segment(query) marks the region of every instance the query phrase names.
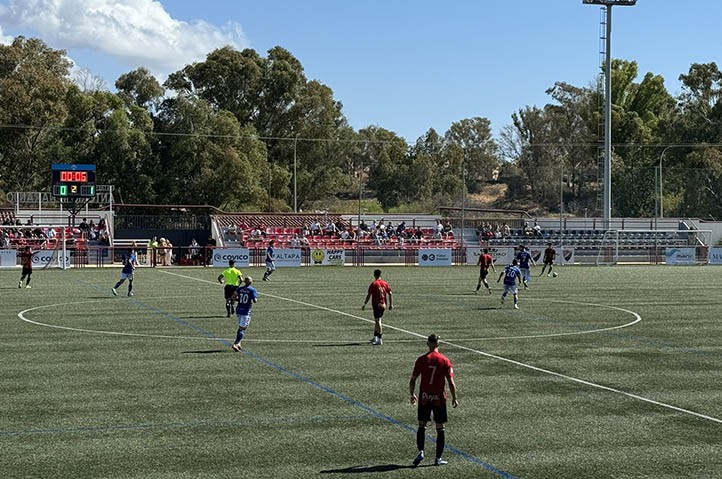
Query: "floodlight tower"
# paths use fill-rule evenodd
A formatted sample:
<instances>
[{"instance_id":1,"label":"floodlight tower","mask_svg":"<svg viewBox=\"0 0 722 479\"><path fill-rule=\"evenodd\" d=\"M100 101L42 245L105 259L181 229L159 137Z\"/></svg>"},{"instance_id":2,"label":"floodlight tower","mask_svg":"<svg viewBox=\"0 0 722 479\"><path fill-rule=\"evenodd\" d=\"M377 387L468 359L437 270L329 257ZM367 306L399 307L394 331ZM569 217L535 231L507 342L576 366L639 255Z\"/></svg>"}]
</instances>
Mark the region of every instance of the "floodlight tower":
<instances>
[{"instance_id":1,"label":"floodlight tower","mask_svg":"<svg viewBox=\"0 0 722 479\"><path fill-rule=\"evenodd\" d=\"M638 0L582 0L582 4L602 5L606 10L606 29L605 68L604 72L605 80L605 98L604 121L604 176L603 215L605 228L610 228L611 212L611 46L612 6L634 6Z\"/></svg>"}]
</instances>

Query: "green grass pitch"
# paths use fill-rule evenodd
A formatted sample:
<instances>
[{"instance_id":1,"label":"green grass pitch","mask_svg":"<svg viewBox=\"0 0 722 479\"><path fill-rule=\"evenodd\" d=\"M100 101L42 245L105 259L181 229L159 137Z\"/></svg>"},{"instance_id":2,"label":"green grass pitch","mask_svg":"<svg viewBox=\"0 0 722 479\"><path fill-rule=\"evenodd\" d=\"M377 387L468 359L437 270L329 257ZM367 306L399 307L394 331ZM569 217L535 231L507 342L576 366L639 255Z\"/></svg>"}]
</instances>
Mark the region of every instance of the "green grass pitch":
<instances>
[{"instance_id":1,"label":"green grass pitch","mask_svg":"<svg viewBox=\"0 0 722 479\"><path fill-rule=\"evenodd\" d=\"M260 294L241 354L228 348L235 335L236 321L225 317L222 288L214 281L220 270L196 268L138 269L133 298L109 294L119 275L119 269L35 270L31 289L18 289L19 270L0 270L0 365L0 470L5 478L63 477L74 478L440 478L722 478L722 293L722 267L562 267L557 278L534 277L529 290L520 292L520 311L513 310L510 297L502 307L495 274L490 276L494 294L472 294L478 276L476 267L430 268L384 266L382 275L394 289L394 309L385 316L384 346L370 346L373 328L370 310L360 311L374 268L325 268L279 269L268 283L259 281L263 270L250 268ZM444 468L433 467L435 429L429 426L425 461L414 470L416 409L408 403L408 381L415 358L425 352L425 337L432 332L442 335L441 351L453 361L461 406L450 410Z\"/></svg>"}]
</instances>

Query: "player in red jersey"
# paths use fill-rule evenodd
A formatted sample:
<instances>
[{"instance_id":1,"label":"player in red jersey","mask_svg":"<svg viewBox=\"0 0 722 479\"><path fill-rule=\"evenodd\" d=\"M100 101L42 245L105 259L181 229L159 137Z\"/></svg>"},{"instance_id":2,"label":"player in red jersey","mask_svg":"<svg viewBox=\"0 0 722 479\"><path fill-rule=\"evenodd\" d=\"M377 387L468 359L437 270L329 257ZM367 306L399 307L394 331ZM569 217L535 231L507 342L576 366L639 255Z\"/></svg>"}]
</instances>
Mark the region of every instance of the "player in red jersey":
<instances>
[{"instance_id":1,"label":"player in red jersey","mask_svg":"<svg viewBox=\"0 0 722 479\"><path fill-rule=\"evenodd\" d=\"M418 420L417 441L418 453L413 462L414 467L424 459L424 449L426 426L433 416L437 432L435 465L443 465L448 462L442 459L445 443L445 432L444 425L447 421L447 411L445 386L448 382L454 408L458 406L453 368L449 359L438 351L439 336L433 334L428 337L427 342L429 352L421 356L416 360L409 385L411 405L418 403ZM421 375L419 391L420 397L418 401L415 392L416 380Z\"/></svg>"},{"instance_id":2,"label":"player in red jersey","mask_svg":"<svg viewBox=\"0 0 722 479\"><path fill-rule=\"evenodd\" d=\"M380 280L381 272L380 268L374 271L374 280L368 288L368 292L363 305L361 309L364 310L367 303L371 298L375 323L374 330L374 337L372 341L372 345L383 345L381 319L387 307L387 298L388 300L388 309L393 310L392 299L392 290L388 283L381 279Z\"/></svg>"},{"instance_id":3,"label":"player in red jersey","mask_svg":"<svg viewBox=\"0 0 722 479\"><path fill-rule=\"evenodd\" d=\"M26 288L28 289L32 287L30 285L32 272L32 267L33 257L39 252L32 252L30 246L25 246L24 250L19 254L22 268L21 277L18 284L18 288L22 288L22 282L26 277Z\"/></svg>"},{"instance_id":4,"label":"player in red jersey","mask_svg":"<svg viewBox=\"0 0 722 479\"><path fill-rule=\"evenodd\" d=\"M492 294L492 291L486 279L489 272L489 268L495 272L494 261L492 257L489 253L488 248L484 248L483 252L480 256L477 264L480 268L480 274L477 286L476 287L475 293L478 292L482 284L483 283L489 294Z\"/></svg>"}]
</instances>

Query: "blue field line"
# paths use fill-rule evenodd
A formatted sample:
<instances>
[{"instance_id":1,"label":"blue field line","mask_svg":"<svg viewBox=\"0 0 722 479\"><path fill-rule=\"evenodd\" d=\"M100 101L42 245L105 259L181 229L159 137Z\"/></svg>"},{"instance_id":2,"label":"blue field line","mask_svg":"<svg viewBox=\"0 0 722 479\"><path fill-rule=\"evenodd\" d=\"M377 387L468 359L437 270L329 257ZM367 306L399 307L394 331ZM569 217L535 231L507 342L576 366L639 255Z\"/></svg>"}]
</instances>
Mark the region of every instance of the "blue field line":
<instances>
[{"instance_id":1,"label":"blue field line","mask_svg":"<svg viewBox=\"0 0 722 479\"><path fill-rule=\"evenodd\" d=\"M251 421L232 421L200 420L184 422L154 423L96 426L84 426L61 428L38 429L9 431L0 431L0 437L8 437L41 434L58 434L92 432L105 432L159 429L188 428L212 426L217 427L237 427L273 424L287 424L359 420L365 420L369 418L369 414L361 415L335 416L312 416L308 418L301 418L285 417Z\"/></svg>"},{"instance_id":2,"label":"blue field line","mask_svg":"<svg viewBox=\"0 0 722 479\"><path fill-rule=\"evenodd\" d=\"M290 370L263 357L251 352L244 348L241 352L253 359L291 377L325 392L353 406L360 408L375 417L384 420L415 434L417 429L375 409L359 401L349 397L331 388ZM218 341L229 347L231 342L219 337L214 334L174 316L153 306L148 305L134 298L132 302L166 317L207 337ZM516 477L464 451L449 445L445 445L445 449L506 479L517 479ZM83 284L97 290L101 290L97 285L79 280ZM427 435L427 439L435 443L435 437Z\"/></svg>"}]
</instances>

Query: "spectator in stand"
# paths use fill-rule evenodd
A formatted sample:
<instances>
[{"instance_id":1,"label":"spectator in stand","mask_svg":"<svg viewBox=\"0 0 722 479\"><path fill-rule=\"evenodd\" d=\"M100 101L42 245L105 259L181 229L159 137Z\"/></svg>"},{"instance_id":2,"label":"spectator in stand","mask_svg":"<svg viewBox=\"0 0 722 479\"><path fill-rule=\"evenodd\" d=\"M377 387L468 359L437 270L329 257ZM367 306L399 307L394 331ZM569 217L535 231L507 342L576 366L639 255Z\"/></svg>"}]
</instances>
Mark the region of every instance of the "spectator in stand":
<instances>
[{"instance_id":1,"label":"spectator in stand","mask_svg":"<svg viewBox=\"0 0 722 479\"><path fill-rule=\"evenodd\" d=\"M377 245L380 245L385 243L387 238L387 234L386 227L382 220L378 224L376 228L377 236Z\"/></svg>"},{"instance_id":2,"label":"spectator in stand","mask_svg":"<svg viewBox=\"0 0 722 479\"><path fill-rule=\"evenodd\" d=\"M435 238L438 239L442 239L443 234L444 226L441 221L442 220L436 220L437 222L435 228Z\"/></svg>"},{"instance_id":3,"label":"spectator in stand","mask_svg":"<svg viewBox=\"0 0 722 479\"><path fill-rule=\"evenodd\" d=\"M528 222L524 222L523 231L522 231L525 236L532 236L533 234L533 230L531 226L530 226Z\"/></svg>"},{"instance_id":4,"label":"spectator in stand","mask_svg":"<svg viewBox=\"0 0 722 479\"><path fill-rule=\"evenodd\" d=\"M538 238L542 238L543 237L543 233L540 225L535 221L533 228L534 236Z\"/></svg>"},{"instance_id":5,"label":"spectator in stand","mask_svg":"<svg viewBox=\"0 0 722 479\"><path fill-rule=\"evenodd\" d=\"M379 228L372 231L372 238L376 244L377 246L381 246L385 243L386 239L383 232L380 228Z\"/></svg>"},{"instance_id":6,"label":"spectator in stand","mask_svg":"<svg viewBox=\"0 0 722 479\"><path fill-rule=\"evenodd\" d=\"M257 226L256 228L255 228L251 231L251 235L250 239L253 241L262 241L263 239L263 235L261 231Z\"/></svg>"},{"instance_id":7,"label":"spectator in stand","mask_svg":"<svg viewBox=\"0 0 722 479\"><path fill-rule=\"evenodd\" d=\"M90 228L88 223L87 222L87 218L83 218L82 222L80 223L78 227L81 233L83 238L88 238L89 236L89 232Z\"/></svg>"},{"instance_id":8,"label":"spectator in stand","mask_svg":"<svg viewBox=\"0 0 722 479\"><path fill-rule=\"evenodd\" d=\"M337 232L336 233L336 228L333 222L329 220L326 225L324 229L324 236L331 238L335 237Z\"/></svg>"},{"instance_id":9,"label":"spectator in stand","mask_svg":"<svg viewBox=\"0 0 722 479\"><path fill-rule=\"evenodd\" d=\"M294 233L289 243L291 248L299 248L301 243L300 244L300 239L297 233Z\"/></svg>"},{"instance_id":10,"label":"spectator in stand","mask_svg":"<svg viewBox=\"0 0 722 479\"><path fill-rule=\"evenodd\" d=\"M502 225L501 229L501 233L503 238L508 238L510 235L511 237L511 231L509 226L505 221Z\"/></svg>"},{"instance_id":11,"label":"spectator in stand","mask_svg":"<svg viewBox=\"0 0 722 479\"><path fill-rule=\"evenodd\" d=\"M105 218L101 218L99 221L97 228L101 231L105 229L107 229L106 222Z\"/></svg>"},{"instance_id":12,"label":"spectator in stand","mask_svg":"<svg viewBox=\"0 0 722 479\"><path fill-rule=\"evenodd\" d=\"M11 244L11 241L10 236L8 231L4 230L0 238L0 247L3 248L9 248Z\"/></svg>"},{"instance_id":13,"label":"spectator in stand","mask_svg":"<svg viewBox=\"0 0 722 479\"><path fill-rule=\"evenodd\" d=\"M314 220L310 225L309 230L310 228L310 234L313 236L320 236L321 234L321 229L320 224L318 220Z\"/></svg>"},{"instance_id":14,"label":"spectator in stand","mask_svg":"<svg viewBox=\"0 0 722 479\"><path fill-rule=\"evenodd\" d=\"M424 237L423 232L421 228L417 228L415 234L415 238L417 243L423 243L424 241Z\"/></svg>"},{"instance_id":15,"label":"spectator in stand","mask_svg":"<svg viewBox=\"0 0 722 479\"><path fill-rule=\"evenodd\" d=\"M47 239L51 240L55 240L56 238L56 232L55 228L47 228L46 232L45 234Z\"/></svg>"},{"instance_id":16,"label":"spectator in stand","mask_svg":"<svg viewBox=\"0 0 722 479\"><path fill-rule=\"evenodd\" d=\"M446 238L453 238L453 230L451 225L448 221L444 224L443 229L443 236Z\"/></svg>"},{"instance_id":17,"label":"spectator in stand","mask_svg":"<svg viewBox=\"0 0 722 479\"><path fill-rule=\"evenodd\" d=\"M405 234L406 226L405 221L402 221L397 225L396 230L396 236L399 237Z\"/></svg>"},{"instance_id":18,"label":"spectator in stand","mask_svg":"<svg viewBox=\"0 0 722 479\"><path fill-rule=\"evenodd\" d=\"M363 221L365 220L361 220L361 221L359 225L359 230L361 231L368 232L368 225Z\"/></svg>"},{"instance_id":19,"label":"spectator in stand","mask_svg":"<svg viewBox=\"0 0 722 479\"><path fill-rule=\"evenodd\" d=\"M201 253L200 255L201 248L199 244L195 238L193 238L190 244L189 250L191 259L194 265L199 264Z\"/></svg>"}]
</instances>

